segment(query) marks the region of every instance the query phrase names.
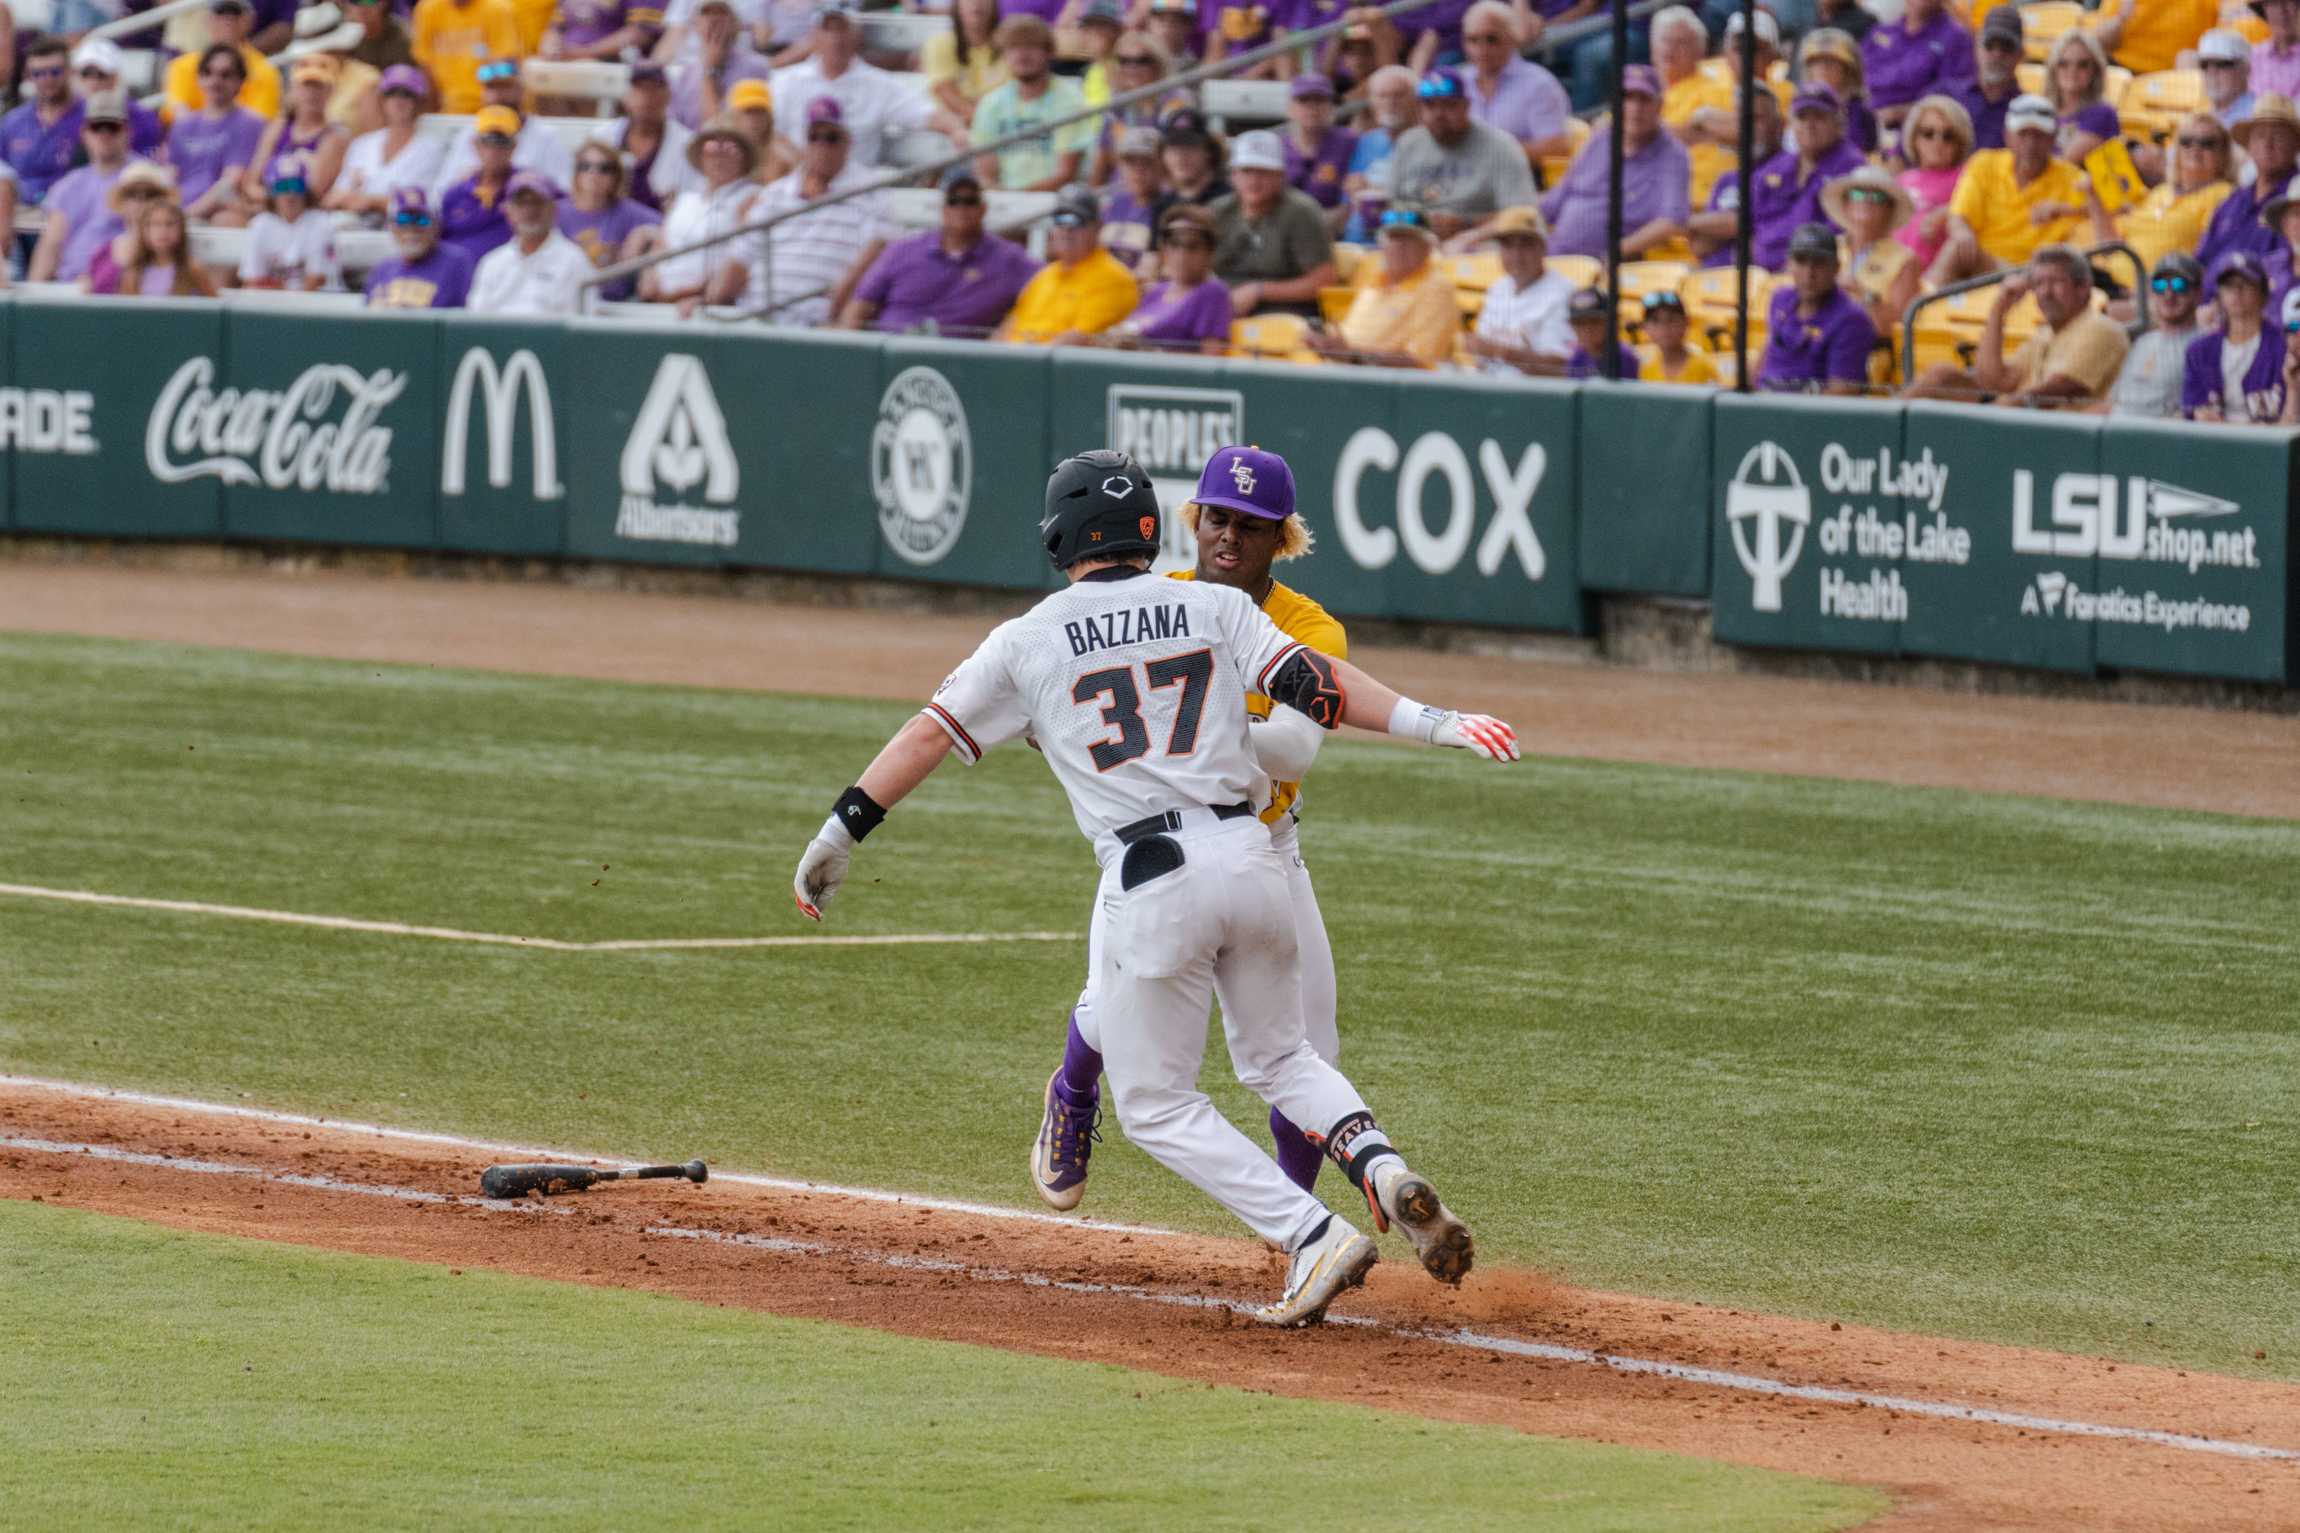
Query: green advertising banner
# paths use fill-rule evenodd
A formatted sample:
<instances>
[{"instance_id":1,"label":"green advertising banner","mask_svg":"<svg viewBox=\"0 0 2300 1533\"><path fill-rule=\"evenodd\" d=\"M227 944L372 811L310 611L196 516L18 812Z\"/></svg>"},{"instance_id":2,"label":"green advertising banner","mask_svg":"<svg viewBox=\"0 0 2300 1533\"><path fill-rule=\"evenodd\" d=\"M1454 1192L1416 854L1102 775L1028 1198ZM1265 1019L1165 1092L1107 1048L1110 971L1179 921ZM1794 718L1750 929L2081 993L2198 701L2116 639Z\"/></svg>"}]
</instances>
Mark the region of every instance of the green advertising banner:
<instances>
[{"instance_id":1,"label":"green advertising banner","mask_svg":"<svg viewBox=\"0 0 2300 1533\"><path fill-rule=\"evenodd\" d=\"M1708 596L1711 570L1710 519L1705 501L1685 487L1709 483L1711 468L1711 419L1715 390L1660 384L1592 383L1583 385L1579 437L1579 576L1584 587L1603 591L1691 597Z\"/></svg>"},{"instance_id":2,"label":"green advertising banner","mask_svg":"<svg viewBox=\"0 0 2300 1533\"><path fill-rule=\"evenodd\" d=\"M1395 390L1361 385L1354 368L1301 366L1257 361L1236 363L1204 376L1208 384L1221 380L1235 397L1239 436L1286 459L1296 482L1296 505L1315 541L1308 557L1281 566L1279 577L1338 615L1375 616L1390 612L1390 560L1368 559L1367 533L1358 523L1355 470L1368 442L1394 443ZM1174 402L1129 395L1125 408L1146 413L1126 427L1136 437L1160 430L1154 411ZM1205 425L1225 407L1209 399L1180 405ZM1342 503L1340 469L1352 468L1351 502ZM1190 429L1188 421L1170 418L1163 428L1170 439Z\"/></svg>"},{"instance_id":3,"label":"green advertising banner","mask_svg":"<svg viewBox=\"0 0 2300 1533\"><path fill-rule=\"evenodd\" d=\"M2094 669L2094 626L2082 597L2095 588L2094 540L2087 538L2054 539L2040 532L2054 507L2096 485L2101 418L1977 406L1920 403L1908 408L1901 478L1904 575L1909 593L1901 640L1906 653L2078 672Z\"/></svg>"},{"instance_id":4,"label":"green advertising banner","mask_svg":"<svg viewBox=\"0 0 2300 1533\"><path fill-rule=\"evenodd\" d=\"M627 562L713 566L769 562L757 529L771 485L756 471L745 475L723 386L728 346L720 326L576 321L568 329L568 344L583 360L583 386L565 402L568 423L564 547L570 555ZM807 433L770 432L773 442L799 449Z\"/></svg>"},{"instance_id":5,"label":"green advertising banner","mask_svg":"<svg viewBox=\"0 0 2300 1533\"><path fill-rule=\"evenodd\" d=\"M578 381L565 327L555 322L469 320L451 311L438 318L436 370L442 384L438 491L439 536L446 547L484 553L547 556L562 552L574 402L589 380Z\"/></svg>"},{"instance_id":6,"label":"green advertising banner","mask_svg":"<svg viewBox=\"0 0 2300 1533\"><path fill-rule=\"evenodd\" d=\"M2061 606L2091 608L2098 663L2104 667L2286 682L2295 677L2295 634L2290 618L2295 434L2281 430L2217 428L2210 452L2196 451L2196 428L2119 419L2102 436L2099 485L2091 491L2048 503L2026 534L2031 538L2090 540L2096 549L2095 592L2063 595Z\"/></svg>"},{"instance_id":7,"label":"green advertising banner","mask_svg":"<svg viewBox=\"0 0 2300 1533\"><path fill-rule=\"evenodd\" d=\"M1813 396L1718 395L1713 410L1712 600L1714 636L1728 642L1764 647L1892 653L1909 606L1896 530L1901 516L1902 411L1895 405Z\"/></svg>"},{"instance_id":8,"label":"green advertising banner","mask_svg":"<svg viewBox=\"0 0 2300 1533\"><path fill-rule=\"evenodd\" d=\"M838 429L861 432L869 448L869 469L857 479L851 502L876 519L876 572L886 578L1027 589L1049 586L1054 576L1034 533L1043 509L1045 481L1055 461L1085 445L1058 442L1049 435L1050 350L920 338L885 341L876 406Z\"/></svg>"},{"instance_id":9,"label":"green advertising banner","mask_svg":"<svg viewBox=\"0 0 2300 1533\"><path fill-rule=\"evenodd\" d=\"M76 402L68 412L60 395L35 401L13 385L13 304L0 303L0 466L27 451L60 448L72 434L88 435L93 420L73 420L74 414L92 418L92 399ZM11 526L12 475L0 467L0 530Z\"/></svg>"},{"instance_id":10,"label":"green advertising banner","mask_svg":"<svg viewBox=\"0 0 2300 1533\"><path fill-rule=\"evenodd\" d=\"M38 426L7 458L12 478L12 526L41 532L162 538L214 538L222 532L220 488L223 474L260 449L266 419L222 379L223 309L212 301L151 299L119 304L75 296L59 300L23 297L14 300L12 383Z\"/></svg>"},{"instance_id":11,"label":"green advertising banner","mask_svg":"<svg viewBox=\"0 0 2300 1533\"><path fill-rule=\"evenodd\" d=\"M1194 543L1176 511L1192 497L1204 463L1219 447L1253 439L1236 369L1206 358L1062 347L1053 356L1050 429L1058 455L1103 445L1131 454L1151 476L1164 514L1163 551L1156 566L1160 571L1192 568L1195 562ZM1290 584L1310 567L1304 563L1279 572Z\"/></svg>"},{"instance_id":12,"label":"green advertising banner","mask_svg":"<svg viewBox=\"0 0 2300 1533\"><path fill-rule=\"evenodd\" d=\"M1394 438L1386 443L1356 432L1336 468L1338 502L1357 506L1356 528L1343 541L1355 559L1391 559L1392 614L1400 617L1582 632L1585 626L1578 574L1575 436L1579 390L1566 384L1478 382L1456 376L1401 372L1370 376L1360 369L1361 388L1393 387L1397 394Z\"/></svg>"},{"instance_id":13,"label":"green advertising banner","mask_svg":"<svg viewBox=\"0 0 2300 1533\"><path fill-rule=\"evenodd\" d=\"M875 425L881 418L883 347L868 335L777 331L771 339L745 335L724 346L712 357L712 382L723 399L744 484L744 534L734 564L850 574L870 574L881 558L880 534L873 506L871 465Z\"/></svg>"},{"instance_id":14,"label":"green advertising banner","mask_svg":"<svg viewBox=\"0 0 2300 1533\"><path fill-rule=\"evenodd\" d=\"M224 485L224 529L227 537L421 548L438 543L434 470L438 462L437 322L427 316L381 313L347 325L341 318L226 307L224 336L232 441L204 464Z\"/></svg>"}]
</instances>

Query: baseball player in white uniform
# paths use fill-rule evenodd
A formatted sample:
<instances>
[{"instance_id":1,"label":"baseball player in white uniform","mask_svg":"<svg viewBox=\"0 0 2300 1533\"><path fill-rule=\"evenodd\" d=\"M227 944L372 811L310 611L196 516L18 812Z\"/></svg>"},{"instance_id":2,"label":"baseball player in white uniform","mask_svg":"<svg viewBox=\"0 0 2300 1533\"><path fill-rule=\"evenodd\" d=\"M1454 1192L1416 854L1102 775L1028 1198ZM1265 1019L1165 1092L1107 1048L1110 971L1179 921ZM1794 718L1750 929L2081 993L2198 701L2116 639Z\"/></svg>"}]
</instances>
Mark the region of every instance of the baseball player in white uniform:
<instances>
[{"instance_id":1,"label":"baseball player in white uniform","mask_svg":"<svg viewBox=\"0 0 2300 1533\"><path fill-rule=\"evenodd\" d=\"M1101 449L1063 461L1050 478L1039 538L1070 584L995 630L877 755L806 847L793 880L799 910L816 921L844 881L855 846L954 749L970 764L998 744L1032 732L1100 863L1103 941L1094 959L1095 1025L1120 1124L1130 1139L1290 1255L1284 1292L1257 1317L1278 1326L1313 1323L1377 1261L1376 1243L1324 1207L1215 1110L1198 1085L1208 1007L1219 989L1231 1059L1241 1082L1306 1130L1368 1200L1378 1230L1395 1225L1436 1279L1458 1284L1474 1260L1471 1233L1393 1147L1354 1087L1310 1046L1303 1024L1296 934L1284 861L1256 812L1271 788L1248 743L1247 692L1287 704L1329 730L1343 723L1516 761L1515 733L1498 720L1425 707L1282 634L1243 593L1216 584L1150 578L1161 520L1152 484L1130 456Z\"/></svg>"}]
</instances>

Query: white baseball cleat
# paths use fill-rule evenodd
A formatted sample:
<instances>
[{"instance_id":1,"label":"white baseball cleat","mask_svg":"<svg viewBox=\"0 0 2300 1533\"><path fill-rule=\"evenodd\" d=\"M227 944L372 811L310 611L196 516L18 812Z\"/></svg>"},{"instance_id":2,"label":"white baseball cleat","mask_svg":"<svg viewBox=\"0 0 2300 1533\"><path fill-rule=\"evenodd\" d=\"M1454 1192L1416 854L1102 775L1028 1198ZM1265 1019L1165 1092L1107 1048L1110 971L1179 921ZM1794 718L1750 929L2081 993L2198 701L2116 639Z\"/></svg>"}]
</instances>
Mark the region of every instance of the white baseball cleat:
<instances>
[{"instance_id":1,"label":"white baseball cleat","mask_svg":"<svg viewBox=\"0 0 2300 1533\"><path fill-rule=\"evenodd\" d=\"M1442 1203L1432 1183L1410 1170L1399 1156L1385 1155L1368 1170L1366 1192L1377 1230L1386 1231L1393 1222L1412 1241L1422 1265L1436 1280L1457 1286L1474 1264L1473 1240L1469 1229Z\"/></svg>"},{"instance_id":2,"label":"white baseball cleat","mask_svg":"<svg viewBox=\"0 0 2300 1533\"><path fill-rule=\"evenodd\" d=\"M1371 1238L1362 1234L1337 1216L1330 1216L1318 1236L1297 1249L1290 1260L1285 1288L1280 1300L1255 1311L1257 1321L1283 1327L1301 1327L1321 1322L1329 1305L1345 1290L1362 1285L1367 1271L1378 1261L1378 1248Z\"/></svg>"}]
</instances>

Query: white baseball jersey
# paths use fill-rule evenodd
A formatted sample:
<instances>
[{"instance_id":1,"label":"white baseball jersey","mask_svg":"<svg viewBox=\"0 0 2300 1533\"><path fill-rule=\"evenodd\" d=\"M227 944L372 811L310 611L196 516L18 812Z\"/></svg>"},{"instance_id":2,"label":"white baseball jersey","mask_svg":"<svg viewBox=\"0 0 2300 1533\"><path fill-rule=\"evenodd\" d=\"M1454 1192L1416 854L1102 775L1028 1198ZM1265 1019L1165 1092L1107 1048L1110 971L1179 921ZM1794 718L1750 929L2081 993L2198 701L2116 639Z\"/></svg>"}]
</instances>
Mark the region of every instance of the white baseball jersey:
<instances>
[{"instance_id":1,"label":"white baseball jersey","mask_svg":"<svg viewBox=\"0 0 2300 1533\"><path fill-rule=\"evenodd\" d=\"M968 764L1029 728L1069 797L1081 832L1091 841L1144 817L1169 810L1267 802L1269 783L1249 747L1246 693L1268 694L1271 677L1302 645L1279 630L1244 593L1212 583L1165 580L1130 572L1116 579L1097 573L1047 597L1032 610L998 627L942 685L926 708Z\"/></svg>"}]
</instances>

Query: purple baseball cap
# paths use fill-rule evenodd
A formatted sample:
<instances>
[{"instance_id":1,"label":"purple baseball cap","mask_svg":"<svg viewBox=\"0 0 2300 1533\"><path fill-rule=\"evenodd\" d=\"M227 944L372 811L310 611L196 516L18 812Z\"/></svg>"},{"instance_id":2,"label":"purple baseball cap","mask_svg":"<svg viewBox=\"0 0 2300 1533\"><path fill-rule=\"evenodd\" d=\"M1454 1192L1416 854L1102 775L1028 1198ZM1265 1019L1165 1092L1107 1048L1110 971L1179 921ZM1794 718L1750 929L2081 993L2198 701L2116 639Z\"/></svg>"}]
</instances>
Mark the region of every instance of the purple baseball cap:
<instances>
[{"instance_id":1,"label":"purple baseball cap","mask_svg":"<svg viewBox=\"0 0 2300 1533\"><path fill-rule=\"evenodd\" d=\"M1836 92L1826 84L1818 81L1807 81L1794 95L1791 105L1791 117L1810 111L1820 111L1841 117L1843 113L1843 102Z\"/></svg>"},{"instance_id":2,"label":"purple baseball cap","mask_svg":"<svg viewBox=\"0 0 2300 1533\"><path fill-rule=\"evenodd\" d=\"M2238 249L2226 253L2214 264L2210 286L2214 291L2230 277L2239 277L2252 283L2265 294L2269 287L2266 270L2257 256L2248 251Z\"/></svg>"},{"instance_id":3,"label":"purple baseball cap","mask_svg":"<svg viewBox=\"0 0 2300 1533\"><path fill-rule=\"evenodd\" d=\"M1192 500L1201 505L1216 506L1270 520L1283 520L1295 511L1295 483L1289 467L1281 456L1252 446L1231 445L1219 448L1206 463Z\"/></svg>"},{"instance_id":4,"label":"purple baseball cap","mask_svg":"<svg viewBox=\"0 0 2300 1533\"><path fill-rule=\"evenodd\" d=\"M528 193L533 193L555 201L560 195L559 190L549 177L532 170L516 171L508 180L505 189L506 200Z\"/></svg>"},{"instance_id":5,"label":"purple baseball cap","mask_svg":"<svg viewBox=\"0 0 2300 1533\"><path fill-rule=\"evenodd\" d=\"M389 210L394 219L406 214L416 214L428 219L434 215L426 192L420 186L401 186L392 193L389 202Z\"/></svg>"},{"instance_id":6,"label":"purple baseball cap","mask_svg":"<svg viewBox=\"0 0 2300 1533\"><path fill-rule=\"evenodd\" d=\"M844 127L843 109L835 97L823 95L810 102L805 115L808 127L826 123Z\"/></svg>"},{"instance_id":7,"label":"purple baseball cap","mask_svg":"<svg viewBox=\"0 0 2300 1533\"><path fill-rule=\"evenodd\" d=\"M422 98L430 94L430 82L423 70L411 64L397 64L389 67L381 74L380 91L386 94L396 91Z\"/></svg>"},{"instance_id":8,"label":"purple baseball cap","mask_svg":"<svg viewBox=\"0 0 2300 1533\"><path fill-rule=\"evenodd\" d=\"M1665 93L1659 74L1652 66L1632 64L1623 71L1623 91L1625 95L1641 94L1659 101Z\"/></svg>"},{"instance_id":9,"label":"purple baseball cap","mask_svg":"<svg viewBox=\"0 0 2300 1533\"><path fill-rule=\"evenodd\" d=\"M1317 73L1305 73L1295 77L1290 88L1290 99L1317 98L1332 98L1335 94L1332 82L1326 75Z\"/></svg>"}]
</instances>

